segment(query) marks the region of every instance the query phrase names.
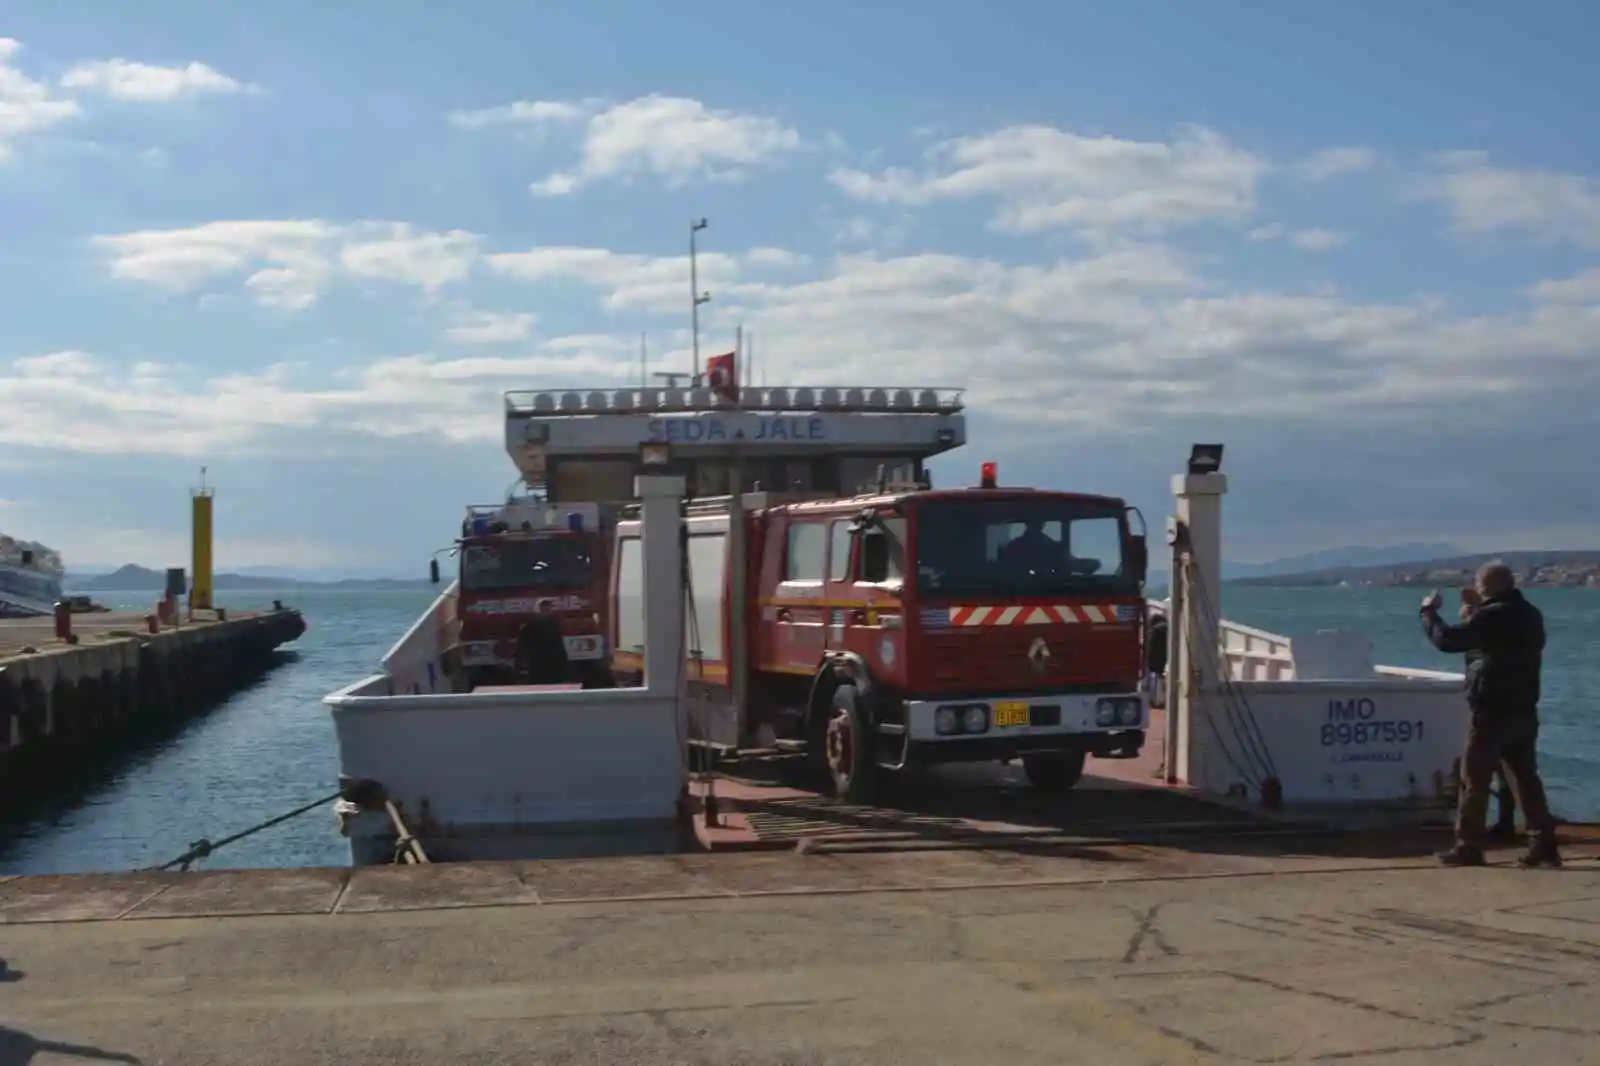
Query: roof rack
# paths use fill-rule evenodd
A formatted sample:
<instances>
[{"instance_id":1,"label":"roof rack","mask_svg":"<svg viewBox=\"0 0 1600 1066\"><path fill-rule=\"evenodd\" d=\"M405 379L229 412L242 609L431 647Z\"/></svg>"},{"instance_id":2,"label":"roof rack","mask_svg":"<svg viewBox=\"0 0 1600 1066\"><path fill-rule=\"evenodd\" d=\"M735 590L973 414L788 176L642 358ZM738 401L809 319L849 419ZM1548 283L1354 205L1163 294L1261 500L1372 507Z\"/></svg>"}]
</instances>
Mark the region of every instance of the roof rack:
<instances>
[{"instance_id":1,"label":"roof rack","mask_svg":"<svg viewBox=\"0 0 1600 1066\"><path fill-rule=\"evenodd\" d=\"M962 412L964 389L941 387L827 387L741 388L739 404L734 404L707 388L641 388L578 390L517 390L505 392L506 411L509 417L572 415L628 415L712 411L914 413L951 414Z\"/></svg>"}]
</instances>

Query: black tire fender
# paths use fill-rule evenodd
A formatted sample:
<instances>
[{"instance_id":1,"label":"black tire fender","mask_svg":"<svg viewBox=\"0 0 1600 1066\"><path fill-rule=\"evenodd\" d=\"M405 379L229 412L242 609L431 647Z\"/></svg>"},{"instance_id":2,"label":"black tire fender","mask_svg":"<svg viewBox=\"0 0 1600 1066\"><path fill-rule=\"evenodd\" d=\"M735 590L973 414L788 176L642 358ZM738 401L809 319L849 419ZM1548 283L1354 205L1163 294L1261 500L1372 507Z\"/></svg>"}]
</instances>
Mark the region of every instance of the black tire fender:
<instances>
[{"instance_id":1,"label":"black tire fender","mask_svg":"<svg viewBox=\"0 0 1600 1066\"><path fill-rule=\"evenodd\" d=\"M856 688L858 700L869 709L872 705L873 694L870 669L862 657L852 652L829 652L820 663L812 681L808 696L806 719L807 736L817 727L819 718L823 729L832 712L832 693L841 684L850 683Z\"/></svg>"}]
</instances>

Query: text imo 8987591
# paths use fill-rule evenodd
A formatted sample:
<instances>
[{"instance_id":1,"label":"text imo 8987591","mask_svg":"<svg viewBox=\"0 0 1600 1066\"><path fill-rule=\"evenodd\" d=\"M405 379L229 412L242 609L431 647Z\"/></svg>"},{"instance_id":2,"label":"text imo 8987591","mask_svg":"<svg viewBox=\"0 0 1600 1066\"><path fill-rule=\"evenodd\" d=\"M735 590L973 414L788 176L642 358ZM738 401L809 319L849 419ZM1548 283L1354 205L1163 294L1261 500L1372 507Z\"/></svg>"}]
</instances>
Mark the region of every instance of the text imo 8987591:
<instances>
[{"instance_id":1,"label":"text imo 8987591","mask_svg":"<svg viewBox=\"0 0 1600 1066\"><path fill-rule=\"evenodd\" d=\"M1376 702L1367 696L1348 700L1330 700L1328 704L1328 721L1321 726L1320 741L1324 747L1408 744L1421 741L1424 736L1424 723L1420 720L1395 719L1379 720Z\"/></svg>"}]
</instances>

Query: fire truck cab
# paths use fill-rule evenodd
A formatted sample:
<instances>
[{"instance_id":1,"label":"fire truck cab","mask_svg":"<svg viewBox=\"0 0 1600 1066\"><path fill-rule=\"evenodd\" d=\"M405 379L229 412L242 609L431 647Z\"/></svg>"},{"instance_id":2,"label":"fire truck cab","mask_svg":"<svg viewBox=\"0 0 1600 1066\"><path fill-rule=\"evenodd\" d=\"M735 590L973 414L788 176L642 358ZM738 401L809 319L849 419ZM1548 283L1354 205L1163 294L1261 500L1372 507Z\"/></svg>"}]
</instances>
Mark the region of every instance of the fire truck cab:
<instances>
[{"instance_id":1,"label":"fire truck cab","mask_svg":"<svg viewBox=\"0 0 1600 1066\"><path fill-rule=\"evenodd\" d=\"M469 506L453 553L458 561L457 612L459 663L468 688L525 681L542 684L580 683L589 688L610 685L603 612L607 586L608 529L602 509L591 502L558 507L532 492L501 504ZM436 584L440 579L436 560L431 571Z\"/></svg>"},{"instance_id":2,"label":"fire truck cab","mask_svg":"<svg viewBox=\"0 0 1600 1066\"><path fill-rule=\"evenodd\" d=\"M1145 540L1119 498L1000 486L994 464L985 464L971 487L934 489L924 462L965 442L963 407L958 389L746 389L738 407L704 389L508 395L508 449L524 470L546 473L556 505L576 495L625 500L639 472L680 473L687 480L686 653L691 740L722 749L805 749L845 797L864 799L883 772L945 762L1019 759L1038 788L1061 791L1077 783L1088 757L1133 757L1144 744ZM617 521L610 573L609 631L612 675L622 685L641 682L644 640L641 525L624 508Z\"/></svg>"}]
</instances>

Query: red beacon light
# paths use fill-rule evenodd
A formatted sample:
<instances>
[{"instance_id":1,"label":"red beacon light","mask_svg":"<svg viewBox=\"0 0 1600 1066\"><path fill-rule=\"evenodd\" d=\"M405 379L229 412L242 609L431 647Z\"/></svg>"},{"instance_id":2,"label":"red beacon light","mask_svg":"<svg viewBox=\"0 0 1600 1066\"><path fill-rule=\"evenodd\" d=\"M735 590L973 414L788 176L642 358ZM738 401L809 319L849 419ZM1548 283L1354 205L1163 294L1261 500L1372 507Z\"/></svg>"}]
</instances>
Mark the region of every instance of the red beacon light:
<instances>
[{"instance_id":1,"label":"red beacon light","mask_svg":"<svg viewBox=\"0 0 1600 1066\"><path fill-rule=\"evenodd\" d=\"M997 464L991 461L982 463L980 470L980 484L982 488L989 489L995 488L997 484Z\"/></svg>"}]
</instances>

